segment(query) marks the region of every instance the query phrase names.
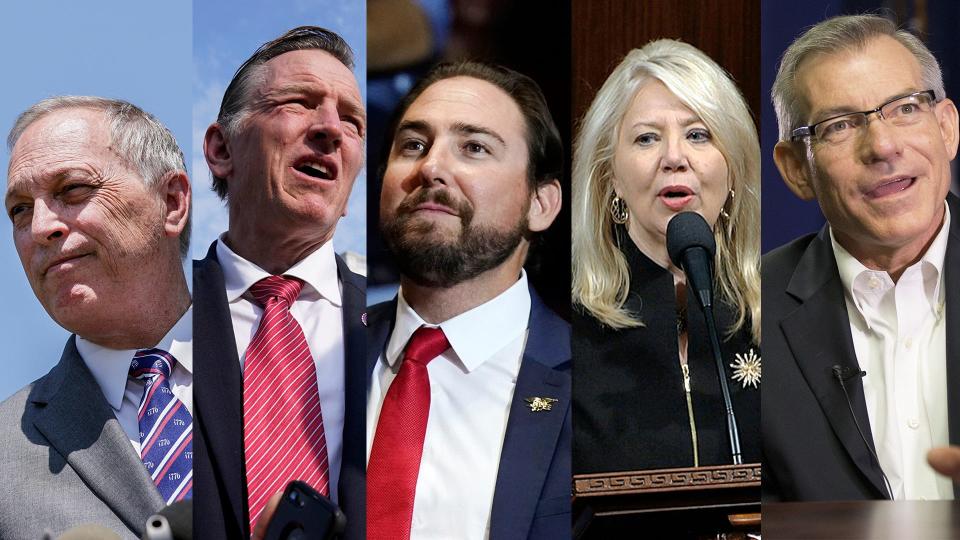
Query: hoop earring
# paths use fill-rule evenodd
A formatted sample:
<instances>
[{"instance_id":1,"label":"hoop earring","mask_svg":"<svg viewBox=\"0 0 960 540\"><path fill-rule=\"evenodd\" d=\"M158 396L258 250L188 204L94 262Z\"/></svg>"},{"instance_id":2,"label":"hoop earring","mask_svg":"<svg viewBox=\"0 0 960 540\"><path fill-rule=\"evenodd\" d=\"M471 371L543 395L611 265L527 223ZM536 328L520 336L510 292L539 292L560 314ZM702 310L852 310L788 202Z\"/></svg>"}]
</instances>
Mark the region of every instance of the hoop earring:
<instances>
[{"instance_id":1,"label":"hoop earring","mask_svg":"<svg viewBox=\"0 0 960 540\"><path fill-rule=\"evenodd\" d=\"M735 198L735 190L731 188L728 193L728 196L720 210L720 214L726 221L730 221L730 215L727 207L732 205Z\"/></svg>"},{"instance_id":2,"label":"hoop earring","mask_svg":"<svg viewBox=\"0 0 960 540\"><path fill-rule=\"evenodd\" d=\"M615 195L611 201L610 210L613 222L621 225L626 223L629 217L629 212L626 203L619 196Z\"/></svg>"}]
</instances>

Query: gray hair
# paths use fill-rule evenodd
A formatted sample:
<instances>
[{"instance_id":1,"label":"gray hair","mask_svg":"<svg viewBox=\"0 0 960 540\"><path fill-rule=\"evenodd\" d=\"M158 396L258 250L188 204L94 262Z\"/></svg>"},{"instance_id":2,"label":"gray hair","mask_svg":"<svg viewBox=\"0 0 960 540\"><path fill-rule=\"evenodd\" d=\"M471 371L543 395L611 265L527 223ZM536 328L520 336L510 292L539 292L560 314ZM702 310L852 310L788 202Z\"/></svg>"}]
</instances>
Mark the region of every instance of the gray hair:
<instances>
[{"instance_id":1,"label":"gray hair","mask_svg":"<svg viewBox=\"0 0 960 540\"><path fill-rule=\"evenodd\" d=\"M35 122L55 111L74 108L98 111L105 115L109 125L111 147L126 163L129 168L138 172L147 186L157 187L164 175L172 171L187 172L184 157L172 133L152 115L127 101L91 96L56 96L39 101L19 115L7 137L8 148L12 151L17 142L27 128ZM189 215L187 223L179 238L181 256L185 258L189 251L190 231Z\"/></svg>"},{"instance_id":2,"label":"gray hair","mask_svg":"<svg viewBox=\"0 0 960 540\"><path fill-rule=\"evenodd\" d=\"M302 26L290 30L277 38L261 45L238 69L225 91L217 118L217 122L228 136L235 135L248 112L251 88L265 81L265 75L261 67L270 60L284 53L300 50L322 50L332 55L352 71L354 67L353 51L343 38L334 32L315 26ZM221 199L225 199L227 194L226 179L213 176L213 189Z\"/></svg>"},{"instance_id":3,"label":"gray hair","mask_svg":"<svg viewBox=\"0 0 960 540\"><path fill-rule=\"evenodd\" d=\"M811 27L792 43L782 57L771 95L778 122L780 141L789 141L793 130L807 122L808 106L804 96L800 95L796 87L796 75L803 62L816 56L861 49L871 40L884 35L892 38L909 50L919 63L924 90L933 89L937 100L944 99L945 93L941 70L937 60L920 39L903 29L898 29L893 21L877 15L854 15L830 18Z\"/></svg>"}]
</instances>

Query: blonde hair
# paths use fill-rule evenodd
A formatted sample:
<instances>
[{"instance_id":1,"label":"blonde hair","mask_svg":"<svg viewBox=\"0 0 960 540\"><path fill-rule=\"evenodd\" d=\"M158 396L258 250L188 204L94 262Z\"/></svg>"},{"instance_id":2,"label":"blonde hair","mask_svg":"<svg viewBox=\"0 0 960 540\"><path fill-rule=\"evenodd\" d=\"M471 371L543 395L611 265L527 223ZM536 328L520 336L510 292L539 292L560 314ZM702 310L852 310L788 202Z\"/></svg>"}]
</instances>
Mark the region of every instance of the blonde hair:
<instances>
[{"instance_id":1,"label":"blonde hair","mask_svg":"<svg viewBox=\"0 0 960 540\"><path fill-rule=\"evenodd\" d=\"M644 84L654 79L659 80L703 121L713 136L713 142L726 160L728 171L728 184L737 192L726 207L730 217L725 224L721 218L714 227L717 249L715 261L717 295L736 308L737 318L728 332L733 333L748 325L755 343L760 343L760 274L759 261L760 197L760 154L757 134L748 108L740 92L724 70L697 48L675 40L656 40L627 54L600 89L582 121L574 150L572 180L572 236L573 300L602 323L616 329L643 326L638 317L624 308L630 288L630 270L615 238L614 224L608 209L613 196L613 160L621 122L634 96Z\"/></svg>"}]
</instances>

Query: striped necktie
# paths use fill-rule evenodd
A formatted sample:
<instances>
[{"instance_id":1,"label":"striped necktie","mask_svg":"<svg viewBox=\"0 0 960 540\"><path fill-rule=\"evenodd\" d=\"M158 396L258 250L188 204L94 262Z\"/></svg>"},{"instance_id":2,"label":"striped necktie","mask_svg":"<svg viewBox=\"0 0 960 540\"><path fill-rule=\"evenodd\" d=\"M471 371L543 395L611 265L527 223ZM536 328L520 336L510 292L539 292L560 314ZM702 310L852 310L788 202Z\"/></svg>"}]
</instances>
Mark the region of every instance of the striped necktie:
<instances>
[{"instance_id":1,"label":"striped necktie","mask_svg":"<svg viewBox=\"0 0 960 540\"><path fill-rule=\"evenodd\" d=\"M158 349L144 349L136 352L132 361L129 374L131 378L144 382L144 391L138 411L141 458L161 496L168 504L192 497L193 454L192 449L192 416L184 405L171 391L170 378L176 360L168 352Z\"/></svg>"},{"instance_id":2,"label":"striped necktie","mask_svg":"<svg viewBox=\"0 0 960 540\"><path fill-rule=\"evenodd\" d=\"M302 329L289 310L300 293L304 282L297 279L283 276L271 276L256 283L250 289L252 296L264 309L261 321L246 352L244 368L244 442L249 515L252 530L269 497L283 490L291 480L302 480L324 495L328 494L328 459L318 389L315 364Z\"/></svg>"}]
</instances>

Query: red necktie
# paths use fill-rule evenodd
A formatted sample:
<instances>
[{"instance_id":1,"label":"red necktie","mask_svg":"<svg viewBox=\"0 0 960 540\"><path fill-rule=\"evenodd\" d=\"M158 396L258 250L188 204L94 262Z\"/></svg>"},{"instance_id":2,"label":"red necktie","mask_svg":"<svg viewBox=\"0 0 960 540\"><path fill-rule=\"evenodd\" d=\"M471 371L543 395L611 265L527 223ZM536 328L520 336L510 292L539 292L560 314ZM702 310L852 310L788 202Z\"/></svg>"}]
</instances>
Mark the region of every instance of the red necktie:
<instances>
[{"instance_id":1,"label":"red necktie","mask_svg":"<svg viewBox=\"0 0 960 540\"><path fill-rule=\"evenodd\" d=\"M280 276L271 276L256 283L249 289L257 303L264 307L262 319L246 352L244 375L244 439L249 515L252 530L269 497L282 490L290 480L302 480L324 494L328 494L328 459L314 362L301 327L290 313L290 307L298 296L303 285L301 280Z\"/></svg>"},{"instance_id":2,"label":"red necktie","mask_svg":"<svg viewBox=\"0 0 960 540\"><path fill-rule=\"evenodd\" d=\"M430 405L430 386L427 364L447 349L450 344L440 328L419 327L408 342L399 372L390 386L382 405L369 461L367 475L368 537L375 540L388 539L407 540L410 536L414 499Z\"/></svg>"}]
</instances>

